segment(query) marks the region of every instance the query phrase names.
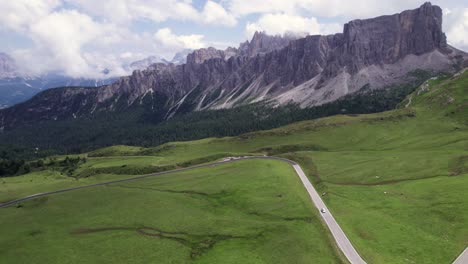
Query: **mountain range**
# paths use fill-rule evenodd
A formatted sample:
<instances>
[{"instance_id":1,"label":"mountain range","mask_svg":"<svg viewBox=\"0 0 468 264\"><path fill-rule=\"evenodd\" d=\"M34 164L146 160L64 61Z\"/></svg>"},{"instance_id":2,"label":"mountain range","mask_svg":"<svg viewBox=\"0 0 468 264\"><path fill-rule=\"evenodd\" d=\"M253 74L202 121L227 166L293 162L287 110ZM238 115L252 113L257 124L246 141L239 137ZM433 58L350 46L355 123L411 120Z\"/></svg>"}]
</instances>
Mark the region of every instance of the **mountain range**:
<instances>
[{"instance_id":1,"label":"mountain range","mask_svg":"<svg viewBox=\"0 0 468 264\"><path fill-rule=\"evenodd\" d=\"M37 76L25 74L19 71L15 61L12 57L5 53L0 53L0 109L25 101L40 92L51 88L62 87L97 87L110 84L118 80L120 77L112 77L96 79L88 78L77 78L69 77L65 75L57 73L49 73ZM172 63L177 65L186 63L186 56L193 51L187 49L176 53L173 59L169 61L161 57L154 55L131 63L124 67L131 72L135 70L143 70L154 64L159 63L169 64Z\"/></svg>"},{"instance_id":2,"label":"mountain range","mask_svg":"<svg viewBox=\"0 0 468 264\"><path fill-rule=\"evenodd\" d=\"M28 101L0 111L0 126L7 130L23 124L51 120L63 120L119 111L129 111L140 105L150 105L154 115L163 120L170 118L175 115L194 111L231 108L258 102L268 102L274 106L296 104L304 108L331 102L349 94L364 90L370 91L404 84L410 82L415 71L423 71L435 74L444 72L449 73L454 72L467 65L468 54L449 46L442 30L442 11L440 7L426 3L419 8L376 18L352 21L344 25L343 32L332 35L313 35L300 38L288 36L270 36L258 31L250 41L243 43L237 48L222 50L211 48L196 50L188 54L186 63L178 65L171 63L156 63L144 70L135 70L131 76L121 78L112 84L93 89L83 88L62 88L45 91Z\"/></svg>"}]
</instances>

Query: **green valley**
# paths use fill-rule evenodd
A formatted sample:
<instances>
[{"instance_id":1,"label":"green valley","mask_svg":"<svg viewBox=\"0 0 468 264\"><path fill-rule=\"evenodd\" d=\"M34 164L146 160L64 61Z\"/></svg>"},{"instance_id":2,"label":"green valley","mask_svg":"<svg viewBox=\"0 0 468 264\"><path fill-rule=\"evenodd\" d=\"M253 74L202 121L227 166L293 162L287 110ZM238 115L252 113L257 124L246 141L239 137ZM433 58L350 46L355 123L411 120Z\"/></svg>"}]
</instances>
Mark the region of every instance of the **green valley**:
<instances>
[{"instance_id":1,"label":"green valley","mask_svg":"<svg viewBox=\"0 0 468 264\"><path fill-rule=\"evenodd\" d=\"M80 154L87 159L69 173L58 167L44 167L25 175L0 179L0 201L4 202L35 193L129 177L210 162L229 156L268 155L288 158L300 164L361 256L369 263L451 263L468 245L468 71L457 76L428 80L394 110L375 114L340 115L296 123L275 129L248 133L236 137L214 138L183 142L173 142L152 148L115 146ZM185 172L165 175L119 184L81 190L34 199L0 210L0 257L11 262L30 262L34 259L49 263L78 262L114 263L119 262L200 263L346 263L310 201L297 176L289 166L278 161L246 160ZM103 254L90 254L90 248ZM56 160L63 160L66 156L56 156Z\"/></svg>"}]
</instances>

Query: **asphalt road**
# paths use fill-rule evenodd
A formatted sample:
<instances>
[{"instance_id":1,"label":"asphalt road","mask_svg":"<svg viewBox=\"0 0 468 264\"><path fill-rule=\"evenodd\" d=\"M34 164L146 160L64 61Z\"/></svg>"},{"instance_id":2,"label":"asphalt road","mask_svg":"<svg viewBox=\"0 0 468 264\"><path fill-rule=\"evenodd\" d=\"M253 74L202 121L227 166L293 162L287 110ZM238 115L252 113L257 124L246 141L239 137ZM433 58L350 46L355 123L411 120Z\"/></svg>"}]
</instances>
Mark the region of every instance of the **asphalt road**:
<instances>
[{"instance_id":1,"label":"asphalt road","mask_svg":"<svg viewBox=\"0 0 468 264\"><path fill-rule=\"evenodd\" d=\"M296 172L299 176L303 184L308 192L311 199L316 207L319 211L324 221L328 227L334 238L338 246L350 263L362 264L366 263L360 256L347 237L326 206L320 196L315 189L301 168L298 164L292 165ZM324 208L325 213L320 212Z\"/></svg>"},{"instance_id":2,"label":"asphalt road","mask_svg":"<svg viewBox=\"0 0 468 264\"><path fill-rule=\"evenodd\" d=\"M468 264L468 246L461 254L453 263L454 264Z\"/></svg>"},{"instance_id":3,"label":"asphalt road","mask_svg":"<svg viewBox=\"0 0 468 264\"><path fill-rule=\"evenodd\" d=\"M125 179L89 185L70 188L48 192L35 194L0 204L0 208L8 207L17 203L43 196L47 196L60 193L77 190L125 182L162 175L167 174L214 166L221 164L234 162L236 161L248 159L263 159L283 161L291 165L299 176L311 199L333 236L339 248L351 264L365 264L366 262L362 259L353 246L326 206L321 198L301 168L296 162L283 158L263 156L249 156L227 161L223 161L199 165L186 168L151 174ZM325 214L320 211L321 209L325 209ZM458 262L455 264L465 263L467 262Z\"/></svg>"}]
</instances>

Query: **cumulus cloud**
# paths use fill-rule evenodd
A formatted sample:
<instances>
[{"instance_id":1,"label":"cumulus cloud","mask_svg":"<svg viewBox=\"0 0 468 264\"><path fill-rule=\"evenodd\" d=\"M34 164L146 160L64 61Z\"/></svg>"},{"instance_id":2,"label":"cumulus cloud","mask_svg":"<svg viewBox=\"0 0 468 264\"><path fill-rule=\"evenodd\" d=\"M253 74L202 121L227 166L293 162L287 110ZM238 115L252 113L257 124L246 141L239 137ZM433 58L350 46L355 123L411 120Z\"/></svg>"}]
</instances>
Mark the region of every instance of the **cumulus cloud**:
<instances>
[{"instance_id":1,"label":"cumulus cloud","mask_svg":"<svg viewBox=\"0 0 468 264\"><path fill-rule=\"evenodd\" d=\"M205 24L219 24L228 26L232 26L236 25L237 22L234 16L226 11L221 5L209 0L210 1L207 1L204 7L202 14L202 19Z\"/></svg>"},{"instance_id":2,"label":"cumulus cloud","mask_svg":"<svg viewBox=\"0 0 468 264\"><path fill-rule=\"evenodd\" d=\"M364 0L356 0L352 1L342 0L290 0L286 1L282 0L269 0L267 4L262 0L229 0L227 4L231 12L237 16L242 16L259 13L274 13L281 12L291 14L300 14L306 12L308 15L326 17L335 17L339 16L350 17L361 17L381 15L399 11L410 8L414 8L423 3L425 0L398 0L386 1Z\"/></svg>"},{"instance_id":3,"label":"cumulus cloud","mask_svg":"<svg viewBox=\"0 0 468 264\"><path fill-rule=\"evenodd\" d=\"M58 0L43 0L39 1L21 0L17 0L13 1L0 1L0 8L1 12L0 21L0 28L6 29L10 29L18 31L23 31L25 30L38 19L50 13L53 9L59 5L60 1Z\"/></svg>"},{"instance_id":4,"label":"cumulus cloud","mask_svg":"<svg viewBox=\"0 0 468 264\"><path fill-rule=\"evenodd\" d=\"M140 21L151 21L157 23L169 20L184 21L190 21L201 24L223 26L234 26L237 21L221 4L210 0L205 3L199 11L189 0L112 0L104 1L86 0L17 0L13 1L0 1L0 9L3 13L0 17L0 30L18 33L31 41L30 47L18 49L11 52L13 56L24 71L30 74L38 75L50 72L59 72L74 77L90 77L95 78L104 77L101 72L105 69L110 69L113 76L127 74L125 65L151 55L157 55L169 58L176 52L182 49L197 49L206 46L203 40L204 36L199 34L178 35L168 28L156 29L152 32L134 32L131 27L133 23Z\"/></svg>"},{"instance_id":5,"label":"cumulus cloud","mask_svg":"<svg viewBox=\"0 0 468 264\"><path fill-rule=\"evenodd\" d=\"M274 35L287 33L290 32L308 34L324 34L335 33L341 31L341 26L338 24L320 24L317 19L313 17L307 18L295 15L281 14L267 14L262 16L255 22L251 23L247 23L246 28L246 33L248 37L252 36L256 31L265 31L266 33Z\"/></svg>"},{"instance_id":6,"label":"cumulus cloud","mask_svg":"<svg viewBox=\"0 0 468 264\"><path fill-rule=\"evenodd\" d=\"M22 34L31 41L30 47L18 49L11 52L24 72L35 75L39 75L50 72L59 72L72 77L86 77L95 78L106 77L101 73L105 69L109 69L112 76L116 76L129 74L125 65L147 56L157 54L165 57L169 57L179 50L187 48L194 49L206 46L203 42L204 36L199 34L183 35L176 35L169 28L157 29L156 33L146 32L132 32L129 24L119 24L124 20L128 21L134 18L124 16L128 10L134 10L129 15L138 15L142 18L149 18L157 20L164 20L171 16L180 15L179 19L201 19L202 16L190 17L196 13L189 2L179 1L171 1L176 5L170 7L173 11L166 12L162 9L147 10L143 4L152 1L135 1L136 5L129 9L127 5L130 1L93 1L93 3L100 4L104 9L111 2L114 9L106 11L116 11L110 17L92 16L92 13L86 13L84 8L71 7L63 9L59 0L19 0L0 2L0 10L8 10L7 16L0 16L0 29ZM205 20L199 23L209 23L228 17L225 24L232 24L233 22L222 8L215 3L207 3L206 8L202 11L206 13ZM75 4L87 4L87 0L78 0ZM123 18L112 20L114 15ZM167 5L166 1L161 1L162 5Z\"/></svg>"},{"instance_id":7,"label":"cumulus cloud","mask_svg":"<svg viewBox=\"0 0 468 264\"><path fill-rule=\"evenodd\" d=\"M468 8L464 8L460 9L452 9L454 10L448 9L444 10L445 17L445 24L444 25L449 44L462 49L468 52Z\"/></svg>"},{"instance_id":8,"label":"cumulus cloud","mask_svg":"<svg viewBox=\"0 0 468 264\"><path fill-rule=\"evenodd\" d=\"M165 21L169 19L186 20L196 20L199 16L198 11L193 6L190 1L168 0L108 0L104 1L88 0L63 0L69 4L85 12L97 16L102 17L112 22L121 24L128 23L134 20L146 19L158 22Z\"/></svg>"},{"instance_id":9,"label":"cumulus cloud","mask_svg":"<svg viewBox=\"0 0 468 264\"><path fill-rule=\"evenodd\" d=\"M193 21L198 23L228 26L233 26L237 22L234 16L227 12L222 5L210 0L207 1L201 11L197 10L193 5L191 1L169 0L108 0L104 1L86 0L65 0L70 4L87 12L96 16L103 17L112 22L122 24L133 21L145 19L157 22L161 22L171 19L182 21Z\"/></svg>"},{"instance_id":10,"label":"cumulus cloud","mask_svg":"<svg viewBox=\"0 0 468 264\"><path fill-rule=\"evenodd\" d=\"M155 40L163 46L172 49L198 49L204 47L205 45L203 41L204 36L195 34L189 35L177 35L173 34L169 28L164 28L157 31L154 36Z\"/></svg>"},{"instance_id":11,"label":"cumulus cloud","mask_svg":"<svg viewBox=\"0 0 468 264\"><path fill-rule=\"evenodd\" d=\"M27 71L35 74L39 74L48 71L62 71L67 75L74 77L79 77L84 75L91 76L100 71L93 66L94 61L90 61L85 55L85 47L90 44L94 46L103 45L110 45L117 42L123 37L119 35L117 28L111 24L99 23L95 21L90 17L74 10L64 10L51 13L39 19L28 27L26 34L31 38L34 43L34 47L22 50L17 50L13 55Z\"/></svg>"}]
</instances>

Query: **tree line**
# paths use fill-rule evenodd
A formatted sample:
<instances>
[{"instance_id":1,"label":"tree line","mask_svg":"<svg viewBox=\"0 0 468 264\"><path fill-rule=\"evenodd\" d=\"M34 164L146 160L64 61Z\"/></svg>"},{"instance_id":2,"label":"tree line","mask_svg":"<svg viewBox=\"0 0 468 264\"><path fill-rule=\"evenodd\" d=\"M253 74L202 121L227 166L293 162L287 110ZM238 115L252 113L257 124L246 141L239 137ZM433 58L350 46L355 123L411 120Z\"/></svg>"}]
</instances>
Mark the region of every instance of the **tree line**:
<instances>
[{"instance_id":1,"label":"tree line","mask_svg":"<svg viewBox=\"0 0 468 264\"><path fill-rule=\"evenodd\" d=\"M234 136L249 132L270 129L286 125L295 122L339 114L363 114L379 112L394 109L407 95L415 90L422 82L430 77L430 73L422 72L414 72L415 77L410 84L374 90L364 86L359 92L347 95L335 101L318 106L302 109L296 103L273 108L270 104L263 102L229 109L198 111L175 116L171 119L162 122L151 119L151 113L144 107L130 111L103 113L94 117L59 121L50 121L32 125L20 127L0 134L0 153L5 153L6 159L13 160L18 163L22 160L31 160L56 154L82 153L104 147L119 144L149 147L163 144L168 142L192 140L210 137ZM18 165L11 165L12 169Z\"/></svg>"}]
</instances>

